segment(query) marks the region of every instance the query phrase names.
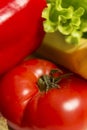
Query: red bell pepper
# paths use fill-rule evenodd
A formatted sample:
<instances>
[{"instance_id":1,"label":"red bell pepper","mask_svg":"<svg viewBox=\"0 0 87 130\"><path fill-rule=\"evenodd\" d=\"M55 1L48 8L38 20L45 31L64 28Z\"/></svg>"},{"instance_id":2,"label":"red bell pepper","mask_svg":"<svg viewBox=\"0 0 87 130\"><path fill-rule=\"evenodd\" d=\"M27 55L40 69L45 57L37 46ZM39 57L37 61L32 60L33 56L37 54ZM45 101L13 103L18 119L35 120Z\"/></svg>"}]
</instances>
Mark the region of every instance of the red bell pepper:
<instances>
[{"instance_id":1,"label":"red bell pepper","mask_svg":"<svg viewBox=\"0 0 87 130\"><path fill-rule=\"evenodd\" d=\"M40 45L44 35L44 31L43 30L41 14L43 9L46 5L46 1L44 0L0 0L0 75L5 72L16 64L29 54L30 54L36 50Z\"/></svg>"}]
</instances>

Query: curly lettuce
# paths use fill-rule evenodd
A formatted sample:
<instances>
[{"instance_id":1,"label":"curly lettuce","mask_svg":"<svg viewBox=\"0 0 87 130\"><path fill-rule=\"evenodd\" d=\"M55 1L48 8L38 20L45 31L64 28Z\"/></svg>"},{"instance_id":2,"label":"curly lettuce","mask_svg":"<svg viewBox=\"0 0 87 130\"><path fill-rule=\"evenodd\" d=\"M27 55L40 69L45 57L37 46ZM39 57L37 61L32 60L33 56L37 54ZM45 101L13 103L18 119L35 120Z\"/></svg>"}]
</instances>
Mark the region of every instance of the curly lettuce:
<instances>
[{"instance_id":1,"label":"curly lettuce","mask_svg":"<svg viewBox=\"0 0 87 130\"><path fill-rule=\"evenodd\" d=\"M85 33L86 35L87 29L87 0L47 0L47 7L43 10L42 15L43 19L44 17L45 19L43 23L44 28L45 32L53 32L58 31L64 35L65 37L66 42L69 43L76 44L74 43L79 43L80 39L84 36Z\"/></svg>"}]
</instances>

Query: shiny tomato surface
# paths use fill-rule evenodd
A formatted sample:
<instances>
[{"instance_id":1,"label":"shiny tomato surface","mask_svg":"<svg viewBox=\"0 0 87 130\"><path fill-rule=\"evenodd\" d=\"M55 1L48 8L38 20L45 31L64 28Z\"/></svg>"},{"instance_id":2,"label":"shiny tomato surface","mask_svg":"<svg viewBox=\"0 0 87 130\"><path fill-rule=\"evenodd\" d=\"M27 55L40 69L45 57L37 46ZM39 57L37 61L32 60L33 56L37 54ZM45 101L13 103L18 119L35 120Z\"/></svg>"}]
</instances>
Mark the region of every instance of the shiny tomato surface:
<instances>
[{"instance_id":1,"label":"shiny tomato surface","mask_svg":"<svg viewBox=\"0 0 87 130\"><path fill-rule=\"evenodd\" d=\"M3 115L9 120L9 124L16 130L86 130L87 128L87 81L79 77L74 74L59 68L53 63L49 61L41 59L30 59L26 61L23 62L23 63L12 70L7 74L3 77L0 83L0 102L1 102L0 106L1 106L0 110ZM51 72L49 71L53 72L55 73L49 73Z\"/></svg>"},{"instance_id":2,"label":"shiny tomato surface","mask_svg":"<svg viewBox=\"0 0 87 130\"><path fill-rule=\"evenodd\" d=\"M44 36L44 33L42 23L43 20L42 20L41 16L43 8L46 6L46 1L44 0L0 0L0 75L5 72L10 68L12 67L20 61L25 57L35 51L40 45Z\"/></svg>"},{"instance_id":3,"label":"shiny tomato surface","mask_svg":"<svg viewBox=\"0 0 87 130\"><path fill-rule=\"evenodd\" d=\"M72 76L68 79L64 80L61 81L59 90L58 88L54 89L54 88L50 90L46 93L40 93L33 97L28 104L26 109L25 114L24 122L28 125L31 130L86 130L87 128L87 81L82 80Z\"/></svg>"}]
</instances>

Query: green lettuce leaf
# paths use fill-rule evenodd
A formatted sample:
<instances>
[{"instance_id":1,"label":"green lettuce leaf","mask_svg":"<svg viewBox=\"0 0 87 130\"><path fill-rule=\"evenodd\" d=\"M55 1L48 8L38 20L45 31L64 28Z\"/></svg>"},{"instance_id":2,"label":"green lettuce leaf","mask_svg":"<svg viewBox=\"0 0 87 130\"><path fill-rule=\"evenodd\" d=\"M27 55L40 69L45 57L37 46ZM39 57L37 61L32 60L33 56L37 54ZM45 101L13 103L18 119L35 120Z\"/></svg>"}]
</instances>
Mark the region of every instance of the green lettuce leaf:
<instances>
[{"instance_id":1,"label":"green lettuce leaf","mask_svg":"<svg viewBox=\"0 0 87 130\"><path fill-rule=\"evenodd\" d=\"M87 29L87 0L47 0L47 7L43 10L42 15L42 17L46 19L44 20L43 24L45 32L53 32L58 31L64 35L65 35L65 38L66 42L71 43L79 43L80 39L84 36L85 33L86 35Z\"/></svg>"}]
</instances>

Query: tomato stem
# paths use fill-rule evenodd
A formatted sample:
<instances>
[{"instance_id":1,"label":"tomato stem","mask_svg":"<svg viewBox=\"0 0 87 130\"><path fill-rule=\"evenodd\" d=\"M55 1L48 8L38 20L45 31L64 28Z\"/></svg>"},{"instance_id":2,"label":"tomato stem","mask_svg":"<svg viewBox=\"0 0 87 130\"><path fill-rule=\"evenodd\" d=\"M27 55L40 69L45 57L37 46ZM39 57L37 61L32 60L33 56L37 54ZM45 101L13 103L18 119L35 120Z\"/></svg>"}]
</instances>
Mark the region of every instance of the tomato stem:
<instances>
[{"instance_id":1,"label":"tomato stem","mask_svg":"<svg viewBox=\"0 0 87 130\"><path fill-rule=\"evenodd\" d=\"M45 91L46 93L49 89L54 88L60 88L59 82L64 78L66 78L72 74L73 73L69 73L63 74L62 71L61 71L58 69L53 69L55 70L51 70L49 74L50 75L42 75L38 80L38 86L40 90L41 91ZM60 75L59 76L59 74L60 74Z\"/></svg>"}]
</instances>

